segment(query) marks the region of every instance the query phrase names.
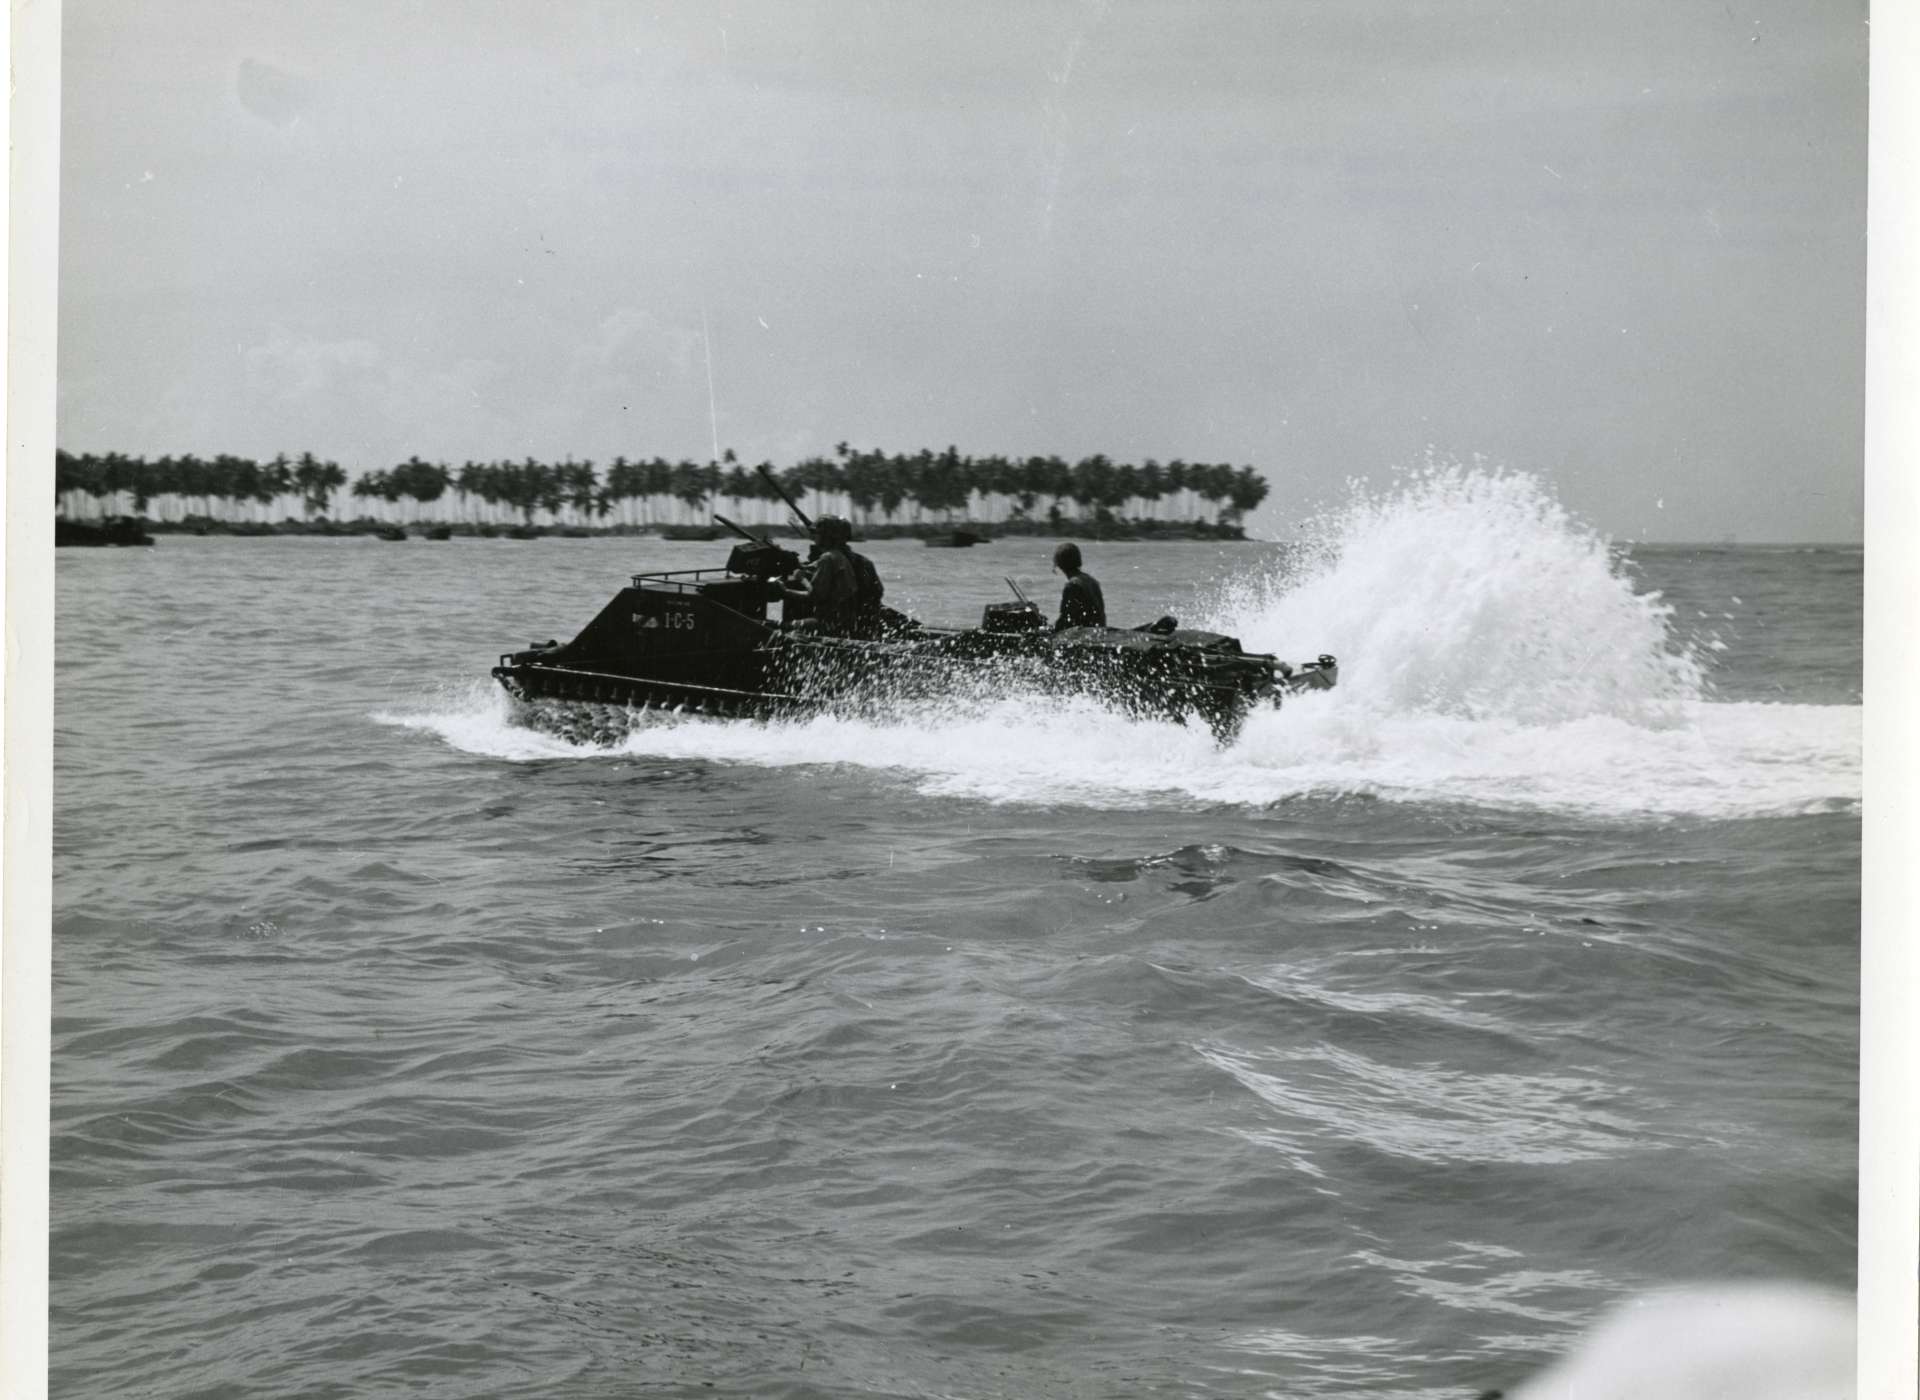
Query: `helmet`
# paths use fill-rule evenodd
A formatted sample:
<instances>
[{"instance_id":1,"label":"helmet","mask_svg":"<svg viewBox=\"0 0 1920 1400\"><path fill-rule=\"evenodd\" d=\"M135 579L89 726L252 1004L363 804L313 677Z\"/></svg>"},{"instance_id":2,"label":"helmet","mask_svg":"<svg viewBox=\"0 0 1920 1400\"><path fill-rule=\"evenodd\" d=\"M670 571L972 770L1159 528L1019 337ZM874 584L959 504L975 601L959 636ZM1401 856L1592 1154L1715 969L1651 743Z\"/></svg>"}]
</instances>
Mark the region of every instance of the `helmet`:
<instances>
[{"instance_id":1,"label":"helmet","mask_svg":"<svg viewBox=\"0 0 1920 1400\"><path fill-rule=\"evenodd\" d=\"M1053 554L1053 566L1064 571L1070 572L1080 569L1082 562L1081 554L1077 545L1070 541L1057 546Z\"/></svg>"},{"instance_id":2,"label":"helmet","mask_svg":"<svg viewBox=\"0 0 1920 1400\"><path fill-rule=\"evenodd\" d=\"M851 523L841 516L828 514L818 517L815 522L816 535L822 543L830 545L847 543L851 540L852 530Z\"/></svg>"}]
</instances>

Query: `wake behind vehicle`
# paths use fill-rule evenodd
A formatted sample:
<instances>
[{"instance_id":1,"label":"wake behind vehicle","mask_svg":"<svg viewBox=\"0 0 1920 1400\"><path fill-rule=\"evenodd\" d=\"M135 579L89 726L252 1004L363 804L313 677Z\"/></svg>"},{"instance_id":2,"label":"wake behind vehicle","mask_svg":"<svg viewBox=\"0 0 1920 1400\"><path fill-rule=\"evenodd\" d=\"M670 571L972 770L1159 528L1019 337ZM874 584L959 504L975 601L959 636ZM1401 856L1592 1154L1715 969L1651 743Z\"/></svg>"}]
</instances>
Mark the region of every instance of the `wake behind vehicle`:
<instances>
[{"instance_id":1,"label":"wake behind vehicle","mask_svg":"<svg viewBox=\"0 0 1920 1400\"><path fill-rule=\"evenodd\" d=\"M1294 666L1271 655L1245 652L1232 636L1180 628L1169 617L1147 628L1074 627L1055 633L1031 600L988 604L978 628L928 628L892 612L855 636L829 634L808 617L807 603L778 587L801 563L793 552L732 526L745 537L720 568L637 573L570 642L547 642L501 656L491 673L537 723L596 732L617 712L652 709L725 717L773 718L835 711L884 718L920 701L1020 693L1091 697L1134 716L1203 721L1224 741L1232 737L1251 710L1336 683L1338 666L1330 655Z\"/></svg>"}]
</instances>

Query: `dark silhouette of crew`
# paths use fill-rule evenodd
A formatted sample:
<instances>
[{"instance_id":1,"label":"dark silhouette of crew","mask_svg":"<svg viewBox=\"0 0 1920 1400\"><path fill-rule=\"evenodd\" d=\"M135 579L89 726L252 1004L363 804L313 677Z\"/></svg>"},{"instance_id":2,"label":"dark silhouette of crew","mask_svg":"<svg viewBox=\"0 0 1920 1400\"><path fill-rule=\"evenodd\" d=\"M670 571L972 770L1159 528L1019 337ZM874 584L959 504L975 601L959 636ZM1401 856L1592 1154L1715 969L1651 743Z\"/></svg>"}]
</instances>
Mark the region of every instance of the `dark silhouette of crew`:
<instances>
[{"instance_id":1,"label":"dark silhouette of crew","mask_svg":"<svg viewBox=\"0 0 1920 1400\"><path fill-rule=\"evenodd\" d=\"M786 596L807 601L819 630L846 637L872 637L880 628L884 587L871 560L851 549L851 524L837 515L824 515L814 521L814 544L809 571L788 583Z\"/></svg>"},{"instance_id":2,"label":"dark silhouette of crew","mask_svg":"<svg viewBox=\"0 0 1920 1400\"><path fill-rule=\"evenodd\" d=\"M850 545L843 546L846 556L854 569L856 585L854 635L871 638L882 630L884 623L883 601L885 590L876 567L867 556L851 549Z\"/></svg>"},{"instance_id":3,"label":"dark silhouette of crew","mask_svg":"<svg viewBox=\"0 0 1920 1400\"><path fill-rule=\"evenodd\" d=\"M1082 626L1106 627L1107 623L1103 595L1098 581L1083 570L1081 552L1076 544L1069 542L1058 545L1053 554L1053 567L1066 575L1067 581L1062 591L1060 612L1054 627L1055 631Z\"/></svg>"}]
</instances>

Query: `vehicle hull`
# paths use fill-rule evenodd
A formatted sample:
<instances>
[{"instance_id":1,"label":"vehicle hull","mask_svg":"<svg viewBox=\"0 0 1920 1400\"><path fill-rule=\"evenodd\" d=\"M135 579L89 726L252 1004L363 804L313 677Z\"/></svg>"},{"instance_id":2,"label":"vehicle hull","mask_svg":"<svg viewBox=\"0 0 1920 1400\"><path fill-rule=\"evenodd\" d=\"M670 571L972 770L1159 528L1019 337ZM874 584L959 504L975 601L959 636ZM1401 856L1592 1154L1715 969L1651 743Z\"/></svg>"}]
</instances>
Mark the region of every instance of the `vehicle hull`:
<instances>
[{"instance_id":1,"label":"vehicle hull","mask_svg":"<svg viewBox=\"0 0 1920 1400\"><path fill-rule=\"evenodd\" d=\"M1224 738L1232 735L1250 712L1307 690L1332 687L1338 671L1330 655L1297 667L1263 654L1245 654L1234 638L1177 629L1169 618L1149 629L1073 628L1056 634L1029 603L992 605L979 629L929 629L893 615L859 638L827 634L804 616L805 608L759 575L792 557L767 546L777 560L755 548L737 549L727 568L636 575L570 643L549 642L502 656L492 673L506 691L538 717L566 705L760 719L834 711L884 718L930 702L1012 695L1089 696L1136 717L1200 721ZM781 599L780 617L769 616L769 602Z\"/></svg>"}]
</instances>

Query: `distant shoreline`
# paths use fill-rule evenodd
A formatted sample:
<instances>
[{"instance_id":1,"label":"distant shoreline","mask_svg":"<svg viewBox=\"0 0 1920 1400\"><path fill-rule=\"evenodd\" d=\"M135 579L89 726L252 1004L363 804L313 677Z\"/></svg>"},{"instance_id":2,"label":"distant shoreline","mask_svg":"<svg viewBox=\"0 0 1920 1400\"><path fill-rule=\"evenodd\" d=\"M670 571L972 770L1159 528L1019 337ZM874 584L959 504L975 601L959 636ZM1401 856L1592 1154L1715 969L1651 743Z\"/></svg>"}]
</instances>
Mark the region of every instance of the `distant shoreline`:
<instances>
[{"instance_id":1,"label":"distant shoreline","mask_svg":"<svg viewBox=\"0 0 1920 1400\"><path fill-rule=\"evenodd\" d=\"M403 524L363 518L347 521L233 522L198 516L170 522L136 516L94 521L57 521L56 543L70 545L143 543L131 536L334 537L375 537L391 539L631 537L683 541L718 541L736 538L721 526L653 525L590 526L563 524L521 526L423 521ZM1105 541L1186 542L1246 541L1242 526L1201 521L1175 522L1111 518L1087 520L873 524L856 528L855 540L921 539L936 544L961 542L956 537L972 536L976 544L1006 537ZM756 534L789 539L806 537L797 526L784 524L747 526Z\"/></svg>"},{"instance_id":2,"label":"distant shoreline","mask_svg":"<svg viewBox=\"0 0 1920 1400\"><path fill-rule=\"evenodd\" d=\"M255 537L382 537L392 539L508 538L513 539L622 537L677 542L730 540L735 537L722 527L666 524L597 526L546 524L533 526L415 521L402 525L364 517L348 521L231 522L200 516L173 521L120 516L87 520L56 519L55 544L62 547L152 544L157 535ZM938 543L961 532L974 534L982 544L1000 538L1187 543L1233 542L1286 544L1282 541L1248 536L1239 525L1118 519L1108 520L1062 520L1056 524L1045 520L867 525L856 530L857 541L920 539ZM1859 541L1721 540L1689 541L1614 541L1615 547L1631 552L1735 549L1798 551L1861 551L1865 546ZM754 533L788 540L806 537L796 525L784 523L748 525Z\"/></svg>"}]
</instances>

